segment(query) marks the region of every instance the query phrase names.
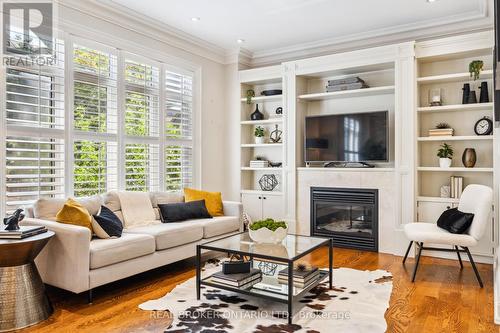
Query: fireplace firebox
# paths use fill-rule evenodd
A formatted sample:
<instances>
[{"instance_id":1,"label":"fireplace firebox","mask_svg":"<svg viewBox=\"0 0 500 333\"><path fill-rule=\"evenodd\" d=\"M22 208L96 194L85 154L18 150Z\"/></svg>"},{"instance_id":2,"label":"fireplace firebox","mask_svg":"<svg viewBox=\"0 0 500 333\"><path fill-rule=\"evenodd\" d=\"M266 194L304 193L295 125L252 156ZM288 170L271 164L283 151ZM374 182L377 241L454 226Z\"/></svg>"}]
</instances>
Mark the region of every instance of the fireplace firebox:
<instances>
[{"instance_id":1,"label":"fireplace firebox","mask_svg":"<svg viewBox=\"0 0 500 333\"><path fill-rule=\"evenodd\" d=\"M311 235L316 236L329 237L333 239L334 246L374 251L378 252L378 189L370 189L336 188L315 187L311 187Z\"/></svg>"}]
</instances>

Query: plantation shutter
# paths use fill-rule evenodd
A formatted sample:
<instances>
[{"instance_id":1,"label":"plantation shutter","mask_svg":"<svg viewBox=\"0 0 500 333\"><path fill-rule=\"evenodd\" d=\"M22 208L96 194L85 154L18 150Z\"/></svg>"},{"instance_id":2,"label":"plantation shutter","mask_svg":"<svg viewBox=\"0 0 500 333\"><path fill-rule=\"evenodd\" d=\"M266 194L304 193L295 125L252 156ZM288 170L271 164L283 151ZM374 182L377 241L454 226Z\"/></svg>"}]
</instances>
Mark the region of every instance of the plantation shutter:
<instances>
[{"instance_id":1,"label":"plantation shutter","mask_svg":"<svg viewBox=\"0 0 500 333\"><path fill-rule=\"evenodd\" d=\"M103 193L110 190L118 188L118 107L117 102L118 72L117 57L114 50L109 50L103 46L97 45L92 48L74 43L73 53L74 95L73 113L74 129L76 134L73 144L73 192L76 197L88 196Z\"/></svg>"},{"instance_id":2,"label":"plantation shutter","mask_svg":"<svg viewBox=\"0 0 500 333\"><path fill-rule=\"evenodd\" d=\"M165 188L169 191L178 191L185 187L192 186L193 178L193 157L192 150L193 125L192 121L193 113L193 75L190 73L185 73L175 70L165 70L165 133L167 141L165 149Z\"/></svg>"},{"instance_id":3,"label":"plantation shutter","mask_svg":"<svg viewBox=\"0 0 500 333\"><path fill-rule=\"evenodd\" d=\"M131 191L159 191L159 145L153 144L126 144L125 161L126 190Z\"/></svg>"},{"instance_id":4,"label":"plantation shutter","mask_svg":"<svg viewBox=\"0 0 500 333\"><path fill-rule=\"evenodd\" d=\"M64 42L56 39L55 48L55 61L50 61L42 65L16 63L16 66L5 66L5 125L6 133L2 133L5 137L5 166L3 175L5 183L4 213L10 213L18 207L31 204L39 198L64 197L64 67Z\"/></svg>"}]
</instances>

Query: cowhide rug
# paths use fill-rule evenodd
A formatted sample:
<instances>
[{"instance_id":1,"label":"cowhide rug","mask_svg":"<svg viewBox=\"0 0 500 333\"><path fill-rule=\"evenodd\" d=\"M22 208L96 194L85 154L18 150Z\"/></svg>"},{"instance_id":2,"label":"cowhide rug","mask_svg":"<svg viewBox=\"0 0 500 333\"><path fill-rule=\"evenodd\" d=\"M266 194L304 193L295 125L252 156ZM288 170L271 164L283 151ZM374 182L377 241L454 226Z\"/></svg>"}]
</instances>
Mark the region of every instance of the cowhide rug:
<instances>
[{"instance_id":1,"label":"cowhide rug","mask_svg":"<svg viewBox=\"0 0 500 333\"><path fill-rule=\"evenodd\" d=\"M388 307L392 289L392 275L385 270L363 271L346 268L338 268L333 271L334 288L329 291L327 280L312 290L301 301L294 304L294 316L292 325L287 325L286 314L286 304L270 301L256 297L233 293L210 287L202 286L200 301L196 300L195 277L177 286L169 293L160 299L148 301L139 306L142 310L170 311L174 317L172 325L165 329L165 333L243 333L289 333L346 332L350 333L363 332L386 332L385 312ZM204 269L204 277L221 268L213 265Z\"/></svg>"}]
</instances>

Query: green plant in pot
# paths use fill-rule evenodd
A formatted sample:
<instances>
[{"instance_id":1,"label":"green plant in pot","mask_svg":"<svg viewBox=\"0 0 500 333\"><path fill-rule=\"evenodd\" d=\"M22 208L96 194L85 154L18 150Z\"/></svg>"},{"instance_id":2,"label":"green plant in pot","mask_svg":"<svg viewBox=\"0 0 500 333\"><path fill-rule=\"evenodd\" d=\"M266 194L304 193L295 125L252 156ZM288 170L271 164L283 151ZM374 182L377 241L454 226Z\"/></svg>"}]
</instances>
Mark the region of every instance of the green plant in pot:
<instances>
[{"instance_id":1,"label":"green plant in pot","mask_svg":"<svg viewBox=\"0 0 500 333\"><path fill-rule=\"evenodd\" d=\"M448 168L451 166L453 154L454 152L452 147L446 143L443 143L438 150L437 155L439 158L439 164L441 168Z\"/></svg>"},{"instance_id":2,"label":"green plant in pot","mask_svg":"<svg viewBox=\"0 0 500 333\"><path fill-rule=\"evenodd\" d=\"M266 219L260 220L253 222L249 225L249 235L251 239L258 243L264 243L275 244L279 243L286 237L288 230L288 225L283 221L276 221L270 217Z\"/></svg>"},{"instance_id":3,"label":"green plant in pot","mask_svg":"<svg viewBox=\"0 0 500 333\"><path fill-rule=\"evenodd\" d=\"M255 143L257 144L261 144L265 143L265 137L264 139L265 132L263 127L261 126L256 126L254 131Z\"/></svg>"},{"instance_id":4,"label":"green plant in pot","mask_svg":"<svg viewBox=\"0 0 500 333\"><path fill-rule=\"evenodd\" d=\"M469 69L470 77L474 79L472 80L475 80L479 79L480 74L483 69L484 63L482 60L473 60L475 61L471 61L469 65Z\"/></svg>"},{"instance_id":5,"label":"green plant in pot","mask_svg":"<svg viewBox=\"0 0 500 333\"><path fill-rule=\"evenodd\" d=\"M255 97L255 91L251 89L246 91L246 102L247 104L251 104L252 102L252 98Z\"/></svg>"}]
</instances>

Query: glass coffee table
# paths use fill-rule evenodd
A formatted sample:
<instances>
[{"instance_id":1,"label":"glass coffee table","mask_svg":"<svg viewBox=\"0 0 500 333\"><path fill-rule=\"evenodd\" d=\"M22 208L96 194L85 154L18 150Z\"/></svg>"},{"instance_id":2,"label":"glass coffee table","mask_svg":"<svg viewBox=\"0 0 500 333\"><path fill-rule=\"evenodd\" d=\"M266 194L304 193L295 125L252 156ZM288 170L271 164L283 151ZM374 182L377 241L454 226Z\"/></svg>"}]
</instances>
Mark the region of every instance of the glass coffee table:
<instances>
[{"instance_id":1,"label":"glass coffee table","mask_svg":"<svg viewBox=\"0 0 500 333\"><path fill-rule=\"evenodd\" d=\"M196 285L197 299L200 300L200 290L202 285L267 299L287 304L287 315L288 321L291 325L293 316L292 307L294 302L300 299L320 283L328 276L330 289L332 289L333 245L332 239L294 235L288 235L280 244L262 244L253 242L246 231L245 232L202 244L197 246L196 267ZM262 280L258 283L246 288L240 288L219 283L213 280L213 275L207 276L202 276L202 251L214 251L243 257L250 261L253 268L262 269ZM315 279L300 287L293 283L293 273L294 265L309 264L308 257L324 246L328 246L328 257L329 265L328 270L320 270ZM279 270L287 270L287 283L278 278Z\"/></svg>"}]
</instances>

